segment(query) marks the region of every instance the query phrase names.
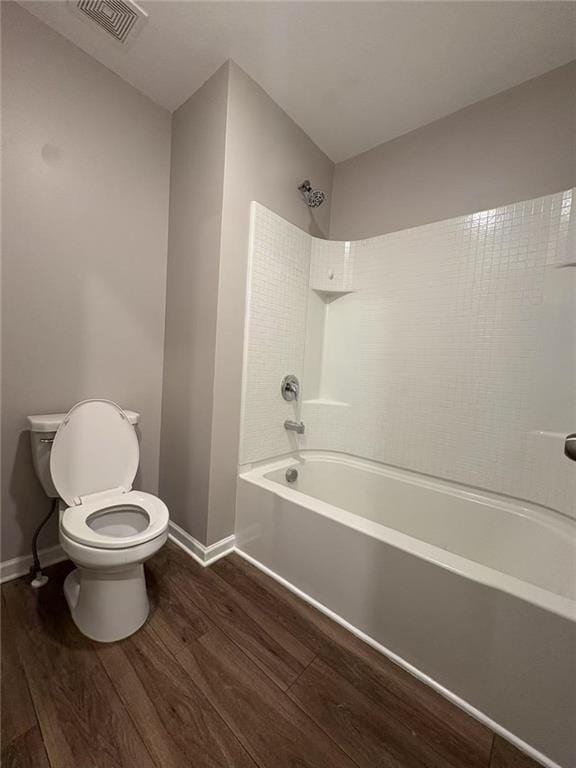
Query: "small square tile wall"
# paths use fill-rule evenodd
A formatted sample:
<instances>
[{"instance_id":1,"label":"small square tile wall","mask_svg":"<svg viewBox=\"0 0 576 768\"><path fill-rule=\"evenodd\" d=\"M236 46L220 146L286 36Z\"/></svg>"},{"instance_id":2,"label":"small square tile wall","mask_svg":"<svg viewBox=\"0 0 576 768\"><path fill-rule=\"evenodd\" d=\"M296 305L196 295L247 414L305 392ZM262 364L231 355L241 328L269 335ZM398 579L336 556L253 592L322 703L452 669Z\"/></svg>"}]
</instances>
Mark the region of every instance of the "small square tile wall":
<instances>
[{"instance_id":1,"label":"small square tile wall","mask_svg":"<svg viewBox=\"0 0 576 768\"><path fill-rule=\"evenodd\" d=\"M283 429L284 420L299 418L299 404L284 401L280 394L282 378L289 374L295 374L302 382L312 237L257 203L252 203L251 212L252 217L246 329L245 334L243 396L240 456L240 463L252 462L290 452L297 448L295 435Z\"/></svg>"},{"instance_id":2,"label":"small square tile wall","mask_svg":"<svg viewBox=\"0 0 576 768\"><path fill-rule=\"evenodd\" d=\"M247 330L241 462L251 462L279 456L299 447L339 451L539 503L576 517L576 467L563 456L563 435L576 429L576 268L563 265L575 262L573 190L362 241L343 243L314 239L257 204L253 211L252 264ZM285 373L303 376L309 290L343 293L329 302L323 321L322 379L328 381L335 403L303 400L300 411L280 398L279 383ZM301 418L307 423L304 438L288 435L283 428L284 418Z\"/></svg>"}]
</instances>

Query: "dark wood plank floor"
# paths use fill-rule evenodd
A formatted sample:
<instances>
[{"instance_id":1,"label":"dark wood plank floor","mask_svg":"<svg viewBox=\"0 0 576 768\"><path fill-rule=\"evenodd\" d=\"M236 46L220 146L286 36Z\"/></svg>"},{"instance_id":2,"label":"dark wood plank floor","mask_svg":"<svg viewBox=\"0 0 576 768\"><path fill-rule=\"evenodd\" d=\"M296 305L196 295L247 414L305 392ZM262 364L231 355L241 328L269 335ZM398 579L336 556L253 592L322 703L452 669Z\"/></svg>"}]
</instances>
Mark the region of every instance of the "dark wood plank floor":
<instances>
[{"instance_id":1,"label":"dark wood plank floor","mask_svg":"<svg viewBox=\"0 0 576 768\"><path fill-rule=\"evenodd\" d=\"M136 635L116 644L95 644L82 636L71 621L62 593L62 581L72 566L66 562L48 569L51 579L46 587L34 592L23 578L2 586L2 766L9 768L515 768L537 768L535 763L423 684L234 554L205 570L175 546L168 545L146 565L152 609L149 621Z\"/></svg>"}]
</instances>

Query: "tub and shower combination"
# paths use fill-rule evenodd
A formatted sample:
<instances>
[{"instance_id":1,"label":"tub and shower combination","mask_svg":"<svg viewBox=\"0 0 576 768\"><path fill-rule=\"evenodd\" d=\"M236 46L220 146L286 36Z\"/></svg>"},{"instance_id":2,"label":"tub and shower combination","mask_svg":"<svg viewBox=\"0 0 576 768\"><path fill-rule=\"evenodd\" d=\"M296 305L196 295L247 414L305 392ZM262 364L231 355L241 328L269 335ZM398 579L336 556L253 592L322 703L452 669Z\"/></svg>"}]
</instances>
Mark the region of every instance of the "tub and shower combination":
<instances>
[{"instance_id":1,"label":"tub and shower combination","mask_svg":"<svg viewBox=\"0 0 576 768\"><path fill-rule=\"evenodd\" d=\"M253 203L236 518L236 547L240 553L550 768L576 768L576 465L563 456L563 435L574 430L576 379L576 273L569 250L573 191L354 243L320 242ZM280 386L287 376L301 387L283 400Z\"/></svg>"},{"instance_id":2,"label":"tub and shower combination","mask_svg":"<svg viewBox=\"0 0 576 768\"><path fill-rule=\"evenodd\" d=\"M237 503L237 547L243 553L437 689L544 762L570 767L574 764L574 713L576 709L576 523L533 505L515 503L496 496L343 455L305 452L297 456L247 469L239 477ZM288 483L285 473L292 468L298 472L297 480Z\"/></svg>"}]
</instances>

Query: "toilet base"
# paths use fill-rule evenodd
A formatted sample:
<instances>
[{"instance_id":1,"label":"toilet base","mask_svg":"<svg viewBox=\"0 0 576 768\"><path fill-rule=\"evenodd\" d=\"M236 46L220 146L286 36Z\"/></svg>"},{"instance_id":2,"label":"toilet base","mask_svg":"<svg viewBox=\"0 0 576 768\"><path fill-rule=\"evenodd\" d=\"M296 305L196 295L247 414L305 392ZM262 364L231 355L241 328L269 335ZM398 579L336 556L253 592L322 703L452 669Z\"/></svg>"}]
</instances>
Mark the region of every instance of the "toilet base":
<instances>
[{"instance_id":1,"label":"toilet base","mask_svg":"<svg viewBox=\"0 0 576 768\"><path fill-rule=\"evenodd\" d=\"M80 631L90 639L100 642L114 642L130 636L144 624L149 614L149 604L146 588L143 564L139 563L122 569L107 571L99 571L78 567L67 576L64 583L64 592L73 620Z\"/></svg>"}]
</instances>

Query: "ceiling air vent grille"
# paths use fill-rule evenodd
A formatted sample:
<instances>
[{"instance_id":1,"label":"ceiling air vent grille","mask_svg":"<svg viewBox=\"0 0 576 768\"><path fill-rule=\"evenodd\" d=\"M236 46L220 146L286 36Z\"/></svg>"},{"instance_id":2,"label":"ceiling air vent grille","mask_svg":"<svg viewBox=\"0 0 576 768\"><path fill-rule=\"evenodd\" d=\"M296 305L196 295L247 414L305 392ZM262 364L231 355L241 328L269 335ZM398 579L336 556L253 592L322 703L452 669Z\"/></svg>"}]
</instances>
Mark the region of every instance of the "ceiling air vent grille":
<instances>
[{"instance_id":1,"label":"ceiling air vent grille","mask_svg":"<svg viewBox=\"0 0 576 768\"><path fill-rule=\"evenodd\" d=\"M120 43L125 43L130 34L140 22L146 19L147 15L136 3L119 0L78 0L75 6L75 10L96 23L108 34Z\"/></svg>"}]
</instances>

